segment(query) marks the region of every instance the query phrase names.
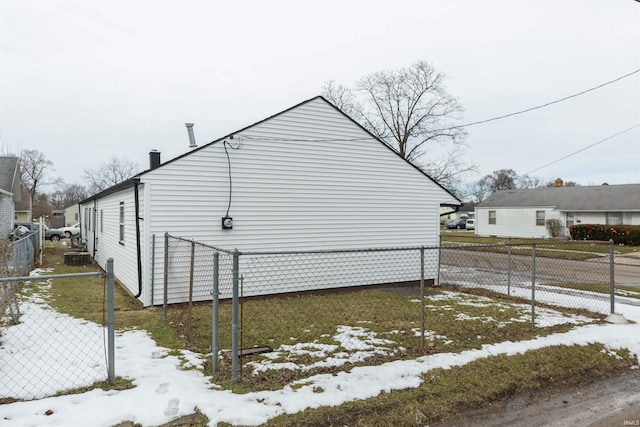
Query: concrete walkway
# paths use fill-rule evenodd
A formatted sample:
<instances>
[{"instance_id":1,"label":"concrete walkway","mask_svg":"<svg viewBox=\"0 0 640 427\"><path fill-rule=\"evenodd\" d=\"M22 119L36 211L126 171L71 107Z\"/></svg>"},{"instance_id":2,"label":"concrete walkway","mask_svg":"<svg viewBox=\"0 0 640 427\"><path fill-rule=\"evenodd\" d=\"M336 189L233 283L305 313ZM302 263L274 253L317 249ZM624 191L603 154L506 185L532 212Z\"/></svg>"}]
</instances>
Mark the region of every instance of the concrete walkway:
<instances>
[{"instance_id":1,"label":"concrete walkway","mask_svg":"<svg viewBox=\"0 0 640 427\"><path fill-rule=\"evenodd\" d=\"M640 250L635 252L624 254L614 254L614 264L630 265L635 266L640 266Z\"/></svg>"}]
</instances>

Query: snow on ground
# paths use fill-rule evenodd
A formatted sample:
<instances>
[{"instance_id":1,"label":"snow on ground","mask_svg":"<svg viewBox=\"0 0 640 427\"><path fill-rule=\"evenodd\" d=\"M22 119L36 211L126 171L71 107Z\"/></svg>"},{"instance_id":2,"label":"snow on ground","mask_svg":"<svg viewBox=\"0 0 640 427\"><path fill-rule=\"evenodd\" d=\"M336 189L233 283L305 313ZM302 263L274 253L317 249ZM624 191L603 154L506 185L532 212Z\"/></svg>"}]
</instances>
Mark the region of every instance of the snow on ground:
<instances>
[{"instance_id":1,"label":"snow on ground","mask_svg":"<svg viewBox=\"0 0 640 427\"><path fill-rule=\"evenodd\" d=\"M395 361L376 366L355 367L349 372L316 375L286 386L283 390L237 394L217 388L197 369L181 369L186 356L190 365L197 366L201 360L197 355L184 351L181 357L170 355L168 350L157 346L144 331L127 331L116 336L116 374L133 380L135 388L122 391L105 391L97 389L85 393L0 405L0 423L4 426L112 426L126 419L147 426L162 424L178 416L191 414L197 406L211 421L211 426L223 421L235 425L260 425L272 418L285 413L295 413L309 408L338 405L348 401L373 397L383 392L420 386L423 375L434 369L461 366L478 359L494 355L512 355L553 345L586 345L592 343L601 343L611 352L625 347L638 356L640 351L640 306L628 303L626 298L619 298L615 310L637 324L607 325L593 324L577 326L571 331L519 342L508 341L458 353L442 353L405 361ZM385 348L386 341L375 337L365 328L342 328L337 335L339 343L352 342L354 337L360 338L358 351L375 351ZM328 346L301 345L297 348L278 349L284 351L334 352L336 348ZM579 308L588 304L595 297L585 292L583 297L568 299L563 294L562 302L574 301ZM550 290L537 292L537 301L553 303L559 296ZM74 328L92 331L97 325L81 321ZM4 342L0 354L0 362L4 364L7 359L7 347ZM471 304L486 304L489 299L476 298ZM439 298L456 298L454 293ZM22 323L28 323L30 318L27 314ZM574 322L579 323L590 319L578 319ZM44 309L42 304L33 305ZM350 339L340 341L340 337Z\"/></svg>"}]
</instances>

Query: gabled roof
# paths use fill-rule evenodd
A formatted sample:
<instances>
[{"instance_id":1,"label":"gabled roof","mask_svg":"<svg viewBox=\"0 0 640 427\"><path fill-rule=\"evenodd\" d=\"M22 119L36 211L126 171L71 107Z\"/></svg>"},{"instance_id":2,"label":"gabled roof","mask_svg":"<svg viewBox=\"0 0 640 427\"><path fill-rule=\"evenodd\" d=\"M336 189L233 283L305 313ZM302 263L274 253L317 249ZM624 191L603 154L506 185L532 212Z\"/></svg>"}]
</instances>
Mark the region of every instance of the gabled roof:
<instances>
[{"instance_id":1,"label":"gabled roof","mask_svg":"<svg viewBox=\"0 0 640 427\"><path fill-rule=\"evenodd\" d=\"M640 211L640 184L626 184L622 185L581 186L569 187L556 187L498 191L475 207L479 208L545 207L551 207L561 211Z\"/></svg>"},{"instance_id":2,"label":"gabled roof","mask_svg":"<svg viewBox=\"0 0 640 427\"><path fill-rule=\"evenodd\" d=\"M376 137L345 113L322 96L316 96L291 107L287 109L227 135L185 153L168 161L163 163L157 167L162 167L202 149L216 143L221 143L222 141L262 123L295 109L303 105L319 99L327 103L357 126L369 134L371 138L382 144L396 155L402 157L398 152L383 141ZM140 182L140 177L155 169L148 169L127 180L113 186L80 202L81 205L88 202L124 189L129 188ZM432 182L441 188L456 200L458 200L458 198L432 178L421 169L414 165L410 162L403 158L410 166L416 169Z\"/></svg>"},{"instance_id":3,"label":"gabled roof","mask_svg":"<svg viewBox=\"0 0 640 427\"><path fill-rule=\"evenodd\" d=\"M18 157L0 157L0 190L6 193L14 193L17 189L16 184L19 179L18 174ZM19 195L16 195L19 201Z\"/></svg>"}]
</instances>

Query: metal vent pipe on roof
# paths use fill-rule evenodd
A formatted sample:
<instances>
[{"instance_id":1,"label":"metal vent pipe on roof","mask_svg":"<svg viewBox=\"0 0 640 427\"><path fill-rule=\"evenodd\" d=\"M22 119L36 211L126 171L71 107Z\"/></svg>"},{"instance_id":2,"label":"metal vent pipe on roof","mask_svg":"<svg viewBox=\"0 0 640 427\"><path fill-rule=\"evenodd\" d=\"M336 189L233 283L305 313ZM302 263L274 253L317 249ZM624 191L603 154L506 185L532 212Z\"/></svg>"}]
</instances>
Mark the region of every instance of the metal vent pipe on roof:
<instances>
[{"instance_id":1,"label":"metal vent pipe on roof","mask_svg":"<svg viewBox=\"0 0 640 427\"><path fill-rule=\"evenodd\" d=\"M187 128L189 140L189 147L192 148L196 148L197 146L196 141L195 143L195 138L193 130L194 123L184 123Z\"/></svg>"}]
</instances>

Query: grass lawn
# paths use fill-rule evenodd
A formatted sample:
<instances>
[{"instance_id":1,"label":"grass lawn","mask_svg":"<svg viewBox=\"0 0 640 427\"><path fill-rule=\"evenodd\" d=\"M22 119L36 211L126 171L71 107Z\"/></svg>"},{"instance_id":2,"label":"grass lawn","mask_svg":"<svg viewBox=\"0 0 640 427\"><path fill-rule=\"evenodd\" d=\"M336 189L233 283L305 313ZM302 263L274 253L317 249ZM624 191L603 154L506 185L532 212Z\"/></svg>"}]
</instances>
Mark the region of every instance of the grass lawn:
<instances>
[{"instance_id":1,"label":"grass lawn","mask_svg":"<svg viewBox=\"0 0 640 427\"><path fill-rule=\"evenodd\" d=\"M470 292L453 289L429 288L427 294L424 318L426 333L424 342L420 334L420 303L416 295L394 289L372 289L331 294L310 294L278 298L247 299L243 302L241 318L242 346L269 345L274 352L242 358L242 380L238 385L231 382L228 360L221 360L221 372L212 376L214 383L240 393L261 390L276 390L315 374L347 371L355 366L378 364L397 359L411 359L421 355L464 351L507 340L517 341L569 330L578 324L601 321L602 316L590 312L541 306L537 310L560 319L551 326L531 331L528 305L522 301L480 291ZM421 425L452 418L462 410L485 405L518 392L536 390L598 379L637 363L622 349L615 358L598 345L568 347L564 346L546 348L515 356L495 356L453 369L430 372L419 387L385 394L366 400L279 417L268 425L366 426ZM168 319L163 319L161 308L142 309L125 291L116 287L116 328L120 330L135 328L147 330L159 345L177 351L185 348L207 353L211 344L211 306L196 305L190 331L186 330L186 306L170 306ZM103 324L105 316L105 280L101 278L55 279L46 298L56 310ZM98 269L94 267L63 266L64 247L47 242L44 267L53 268L53 274L80 272ZM220 344L223 349L230 348L230 304L223 302L220 307ZM322 362L328 359L338 362L330 366Z\"/></svg>"}]
</instances>

